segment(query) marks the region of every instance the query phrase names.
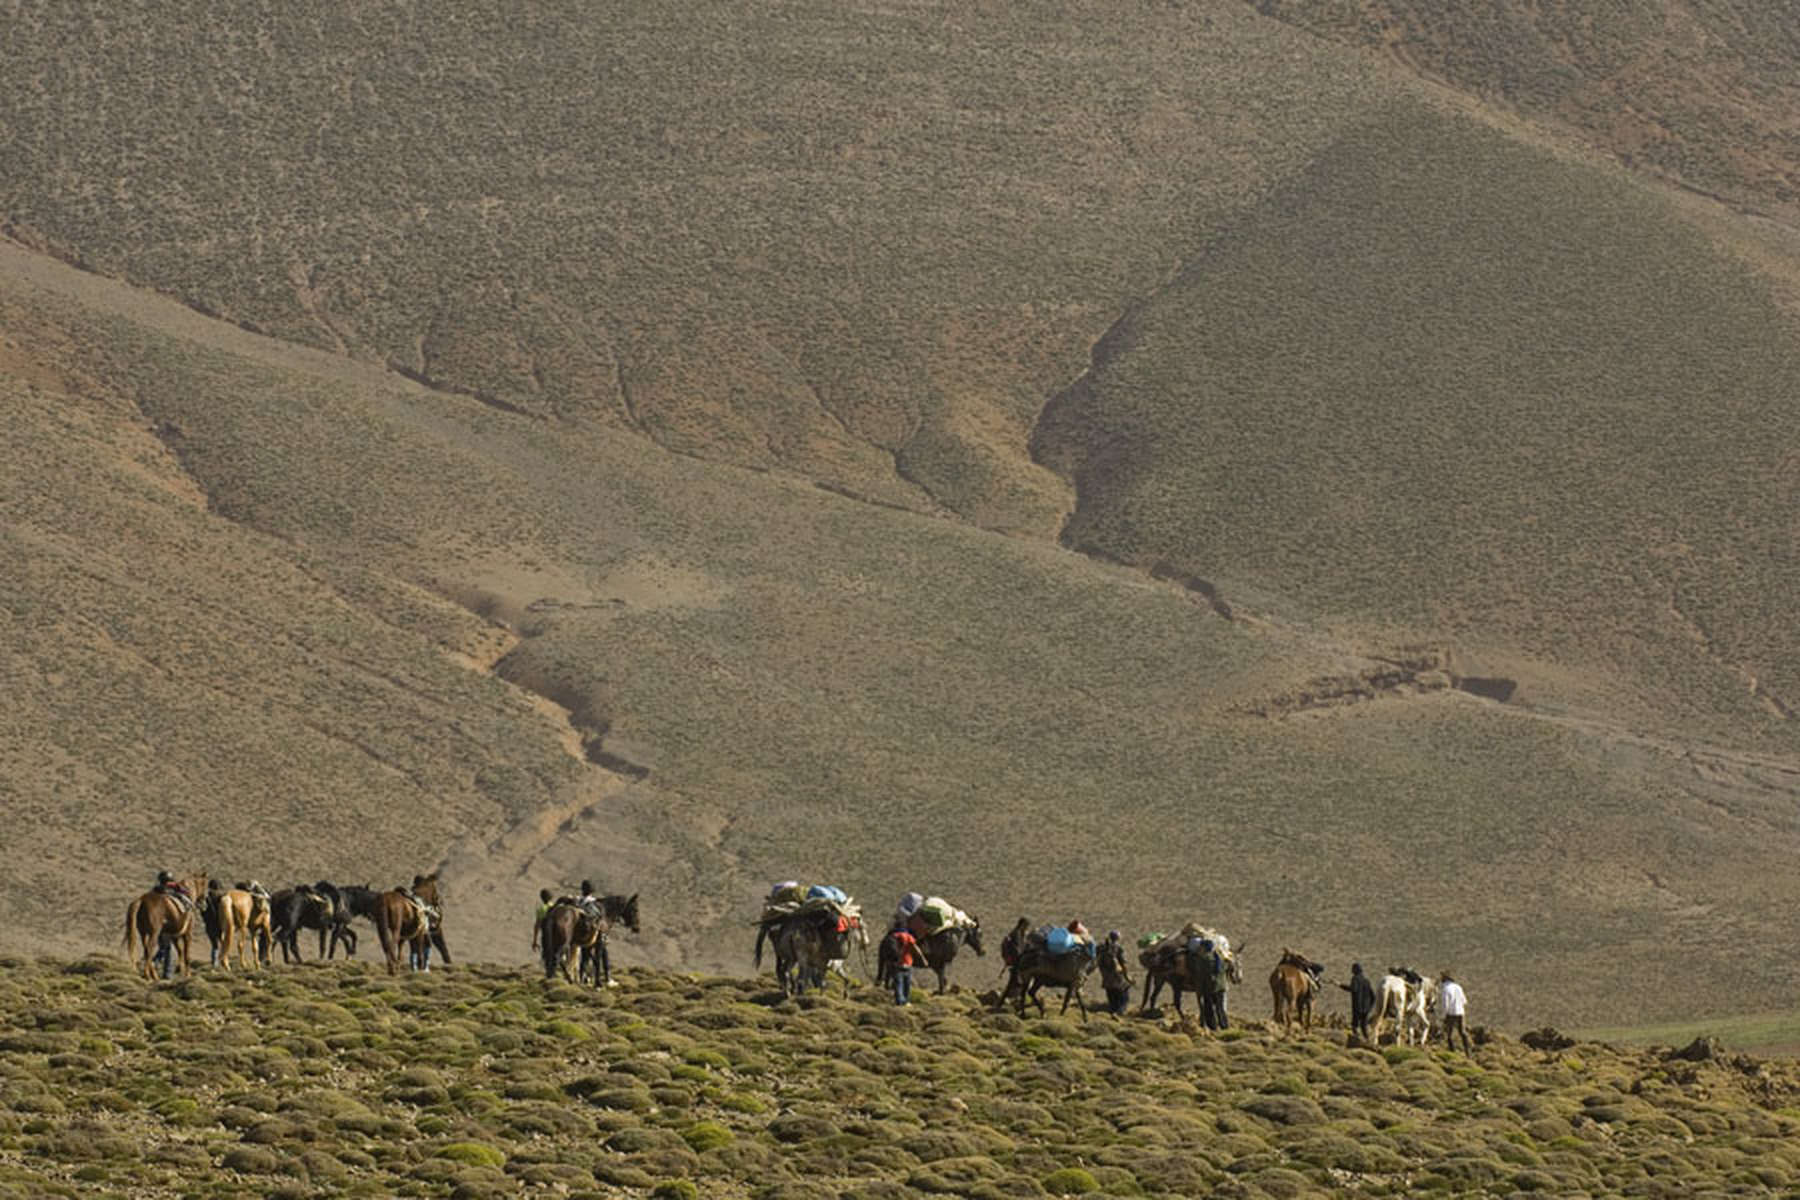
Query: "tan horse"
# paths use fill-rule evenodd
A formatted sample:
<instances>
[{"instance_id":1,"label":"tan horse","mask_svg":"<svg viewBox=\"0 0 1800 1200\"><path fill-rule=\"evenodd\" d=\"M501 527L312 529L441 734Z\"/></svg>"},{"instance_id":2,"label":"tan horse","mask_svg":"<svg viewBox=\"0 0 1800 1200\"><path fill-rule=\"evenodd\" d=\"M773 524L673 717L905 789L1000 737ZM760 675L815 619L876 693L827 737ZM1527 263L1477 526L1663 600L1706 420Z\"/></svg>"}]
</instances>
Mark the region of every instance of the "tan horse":
<instances>
[{"instance_id":1,"label":"tan horse","mask_svg":"<svg viewBox=\"0 0 1800 1200\"><path fill-rule=\"evenodd\" d=\"M386 961L388 974L396 973L401 965L401 948L407 949L408 965L414 969L429 969L429 952L435 944L448 966L451 959L441 931L441 906L437 886L437 874L414 877L411 895L399 888L382 893L376 898L373 918Z\"/></svg>"},{"instance_id":2,"label":"tan horse","mask_svg":"<svg viewBox=\"0 0 1800 1200\"><path fill-rule=\"evenodd\" d=\"M221 943L219 965L229 972L231 956L236 952L240 966L259 966L272 936L269 896L257 884L214 893L209 902L214 905Z\"/></svg>"},{"instance_id":3,"label":"tan horse","mask_svg":"<svg viewBox=\"0 0 1800 1200\"><path fill-rule=\"evenodd\" d=\"M187 889L191 903L184 905L170 894L155 890L145 893L130 903L125 916L123 945L134 966L138 965L141 950L141 971L146 980L155 981L155 952L164 939L169 939L179 957L183 977L190 975L191 934L198 904L205 895L208 881L204 874L179 882Z\"/></svg>"},{"instance_id":4,"label":"tan horse","mask_svg":"<svg viewBox=\"0 0 1800 1200\"><path fill-rule=\"evenodd\" d=\"M1318 988L1319 966L1304 956L1284 948L1279 962L1272 972L1269 980L1273 1001L1273 1021L1283 1024L1284 1036L1291 1036L1293 1023L1296 1018L1301 1022L1303 1033L1310 1032L1314 996Z\"/></svg>"}]
</instances>

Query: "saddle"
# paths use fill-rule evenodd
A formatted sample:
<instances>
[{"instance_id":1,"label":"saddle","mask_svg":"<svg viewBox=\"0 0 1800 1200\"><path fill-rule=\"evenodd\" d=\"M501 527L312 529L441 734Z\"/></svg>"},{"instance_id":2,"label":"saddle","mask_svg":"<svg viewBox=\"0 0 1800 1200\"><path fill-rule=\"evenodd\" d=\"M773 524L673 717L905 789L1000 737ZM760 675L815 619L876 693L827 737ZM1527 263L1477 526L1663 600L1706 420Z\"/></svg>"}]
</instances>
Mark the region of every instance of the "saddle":
<instances>
[{"instance_id":1,"label":"saddle","mask_svg":"<svg viewBox=\"0 0 1800 1200\"><path fill-rule=\"evenodd\" d=\"M398 893L413 906L422 925L428 929L434 927L438 922L440 915L439 909L434 906L428 904L406 887L397 888Z\"/></svg>"}]
</instances>

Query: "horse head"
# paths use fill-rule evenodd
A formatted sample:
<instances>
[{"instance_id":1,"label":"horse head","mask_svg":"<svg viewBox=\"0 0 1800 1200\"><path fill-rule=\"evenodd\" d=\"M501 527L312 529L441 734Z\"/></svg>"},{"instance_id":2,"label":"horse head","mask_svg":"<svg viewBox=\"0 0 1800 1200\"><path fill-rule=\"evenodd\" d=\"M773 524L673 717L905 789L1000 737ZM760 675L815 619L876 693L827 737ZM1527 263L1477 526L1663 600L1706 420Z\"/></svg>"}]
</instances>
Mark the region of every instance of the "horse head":
<instances>
[{"instance_id":1,"label":"horse head","mask_svg":"<svg viewBox=\"0 0 1800 1200\"><path fill-rule=\"evenodd\" d=\"M608 917L621 922L634 934L641 932L638 901L640 896L636 892L629 897L609 896L605 897L605 909Z\"/></svg>"},{"instance_id":2,"label":"horse head","mask_svg":"<svg viewBox=\"0 0 1800 1200\"><path fill-rule=\"evenodd\" d=\"M1226 964L1228 980L1235 985L1244 983L1240 959L1247 947L1247 943L1241 943L1234 948L1229 950L1224 956Z\"/></svg>"},{"instance_id":3,"label":"horse head","mask_svg":"<svg viewBox=\"0 0 1800 1200\"><path fill-rule=\"evenodd\" d=\"M970 923L963 929L963 941L979 956L984 956L985 952L982 943L978 919L971 918Z\"/></svg>"}]
</instances>

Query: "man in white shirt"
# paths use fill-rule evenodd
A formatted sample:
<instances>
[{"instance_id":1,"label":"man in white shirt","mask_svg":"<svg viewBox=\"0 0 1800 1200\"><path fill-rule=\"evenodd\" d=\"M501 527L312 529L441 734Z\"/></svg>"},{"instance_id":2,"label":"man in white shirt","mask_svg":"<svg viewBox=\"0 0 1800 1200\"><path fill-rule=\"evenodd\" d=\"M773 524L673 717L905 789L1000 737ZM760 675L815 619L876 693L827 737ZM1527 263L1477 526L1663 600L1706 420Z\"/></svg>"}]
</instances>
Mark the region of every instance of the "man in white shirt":
<instances>
[{"instance_id":1,"label":"man in white shirt","mask_svg":"<svg viewBox=\"0 0 1800 1200\"><path fill-rule=\"evenodd\" d=\"M1447 1048L1454 1048L1453 1036L1460 1034L1465 1053L1472 1053L1470 1041L1465 1022L1466 1006L1466 996L1463 989L1447 971L1441 974L1439 1007L1442 1020L1444 1040Z\"/></svg>"}]
</instances>

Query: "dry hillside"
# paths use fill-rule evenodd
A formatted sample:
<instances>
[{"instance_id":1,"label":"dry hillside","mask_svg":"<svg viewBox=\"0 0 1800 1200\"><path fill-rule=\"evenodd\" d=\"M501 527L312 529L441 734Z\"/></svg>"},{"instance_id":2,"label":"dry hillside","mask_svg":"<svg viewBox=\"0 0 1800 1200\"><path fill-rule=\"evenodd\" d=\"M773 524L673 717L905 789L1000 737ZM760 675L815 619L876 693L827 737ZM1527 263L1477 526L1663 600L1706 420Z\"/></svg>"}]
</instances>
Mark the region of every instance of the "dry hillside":
<instances>
[{"instance_id":1,"label":"dry hillside","mask_svg":"<svg viewBox=\"0 0 1800 1200\"><path fill-rule=\"evenodd\" d=\"M156 867L385 883L442 866L451 944L469 958L521 961L536 888L585 878L644 895L648 926L625 960L743 970L755 893L774 877L830 878L880 908L906 888L940 891L999 926L1022 912L1142 930L1202 915L1273 953L1459 968L1487 1018L1616 1024L1786 1007L1799 967L1777 954L1795 900L1798 645L1778 605L1793 589L1797 238L1779 206L1791 47L1753 23L1698 69L1676 54L1653 76L1663 97L1712 80L1770 136L1742 141L1737 207L1681 193L1567 113L1428 71L1245 5L781 5L386 8L329 14L235 6L135 14L96 4L15 4L0 94L0 372L11 435L1 449L0 793L11 816L0 898L7 947L73 953L99 944ZM1431 25L1438 42L1562 70L1492 6L1500 28ZM1582 18L1612 42L1640 36L1626 9Z\"/></svg>"}]
</instances>

